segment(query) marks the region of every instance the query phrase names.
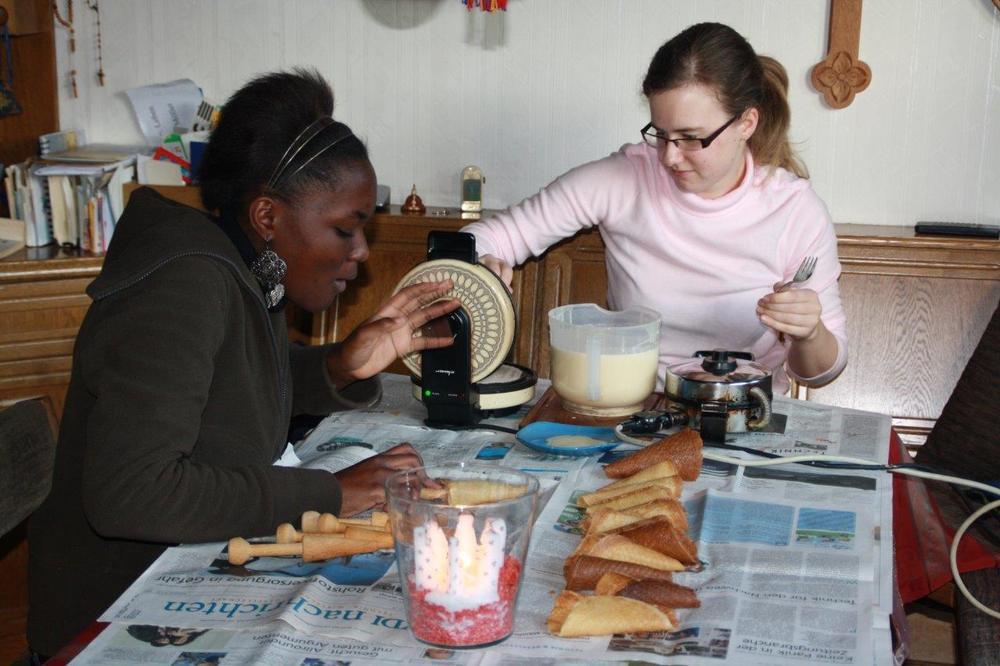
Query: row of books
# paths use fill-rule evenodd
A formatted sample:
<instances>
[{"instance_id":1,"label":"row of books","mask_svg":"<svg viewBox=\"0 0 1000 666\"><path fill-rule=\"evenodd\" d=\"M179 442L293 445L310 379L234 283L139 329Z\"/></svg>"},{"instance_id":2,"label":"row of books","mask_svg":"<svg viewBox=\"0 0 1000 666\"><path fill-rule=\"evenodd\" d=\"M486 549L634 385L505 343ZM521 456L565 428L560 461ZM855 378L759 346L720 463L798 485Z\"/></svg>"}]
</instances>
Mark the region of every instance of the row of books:
<instances>
[{"instance_id":1,"label":"row of books","mask_svg":"<svg viewBox=\"0 0 1000 666\"><path fill-rule=\"evenodd\" d=\"M123 186L136 179L140 184L163 185L191 185L209 135L208 124L205 128L195 132L177 131L165 137L155 151L145 146L122 146L107 144L88 144L83 130L66 130L39 136L39 157L4 168L4 191L11 217L25 223L25 246L34 247L54 243L98 253L106 251L116 224L123 211ZM199 110L215 110L212 119L217 120L217 109L203 103Z\"/></svg>"},{"instance_id":2,"label":"row of books","mask_svg":"<svg viewBox=\"0 0 1000 666\"><path fill-rule=\"evenodd\" d=\"M118 219L123 209L123 185L134 178L134 157L108 165L100 169L31 160L5 168L4 185L12 217L25 222L25 245L40 246L54 242L61 245L78 247L96 253L105 252Z\"/></svg>"}]
</instances>

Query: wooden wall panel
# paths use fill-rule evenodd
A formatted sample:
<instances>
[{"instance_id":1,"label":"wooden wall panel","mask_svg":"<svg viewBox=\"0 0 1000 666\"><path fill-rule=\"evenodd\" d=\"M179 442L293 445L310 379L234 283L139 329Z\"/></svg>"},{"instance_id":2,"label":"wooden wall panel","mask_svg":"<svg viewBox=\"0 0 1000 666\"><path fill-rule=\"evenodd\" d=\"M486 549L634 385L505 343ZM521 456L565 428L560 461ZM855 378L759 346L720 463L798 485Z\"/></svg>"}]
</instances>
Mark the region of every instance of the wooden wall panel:
<instances>
[{"instance_id":1,"label":"wooden wall panel","mask_svg":"<svg viewBox=\"0 0 1000 666\"><path fill-rule=\"evenodd\" d=\"M56 60L51 3L46 0L33 0L36 15L42 24L39 32L12 36L11 43L15 97L22 108L22 114L0 117L0 164L10 164L21 161L38 153L38 135L59 130L58 100L56 82ZM2 59L6 68L6 54Z\"/></svg>"},{"instance_id":2,"label":"wooden wall panel","mask_svg":"<svg viewBox=\"0 0 1000 666\"><path fill-rule=\"evenodd\" d=\"M861 276L847 274L841 278L842 296L848 316L848 334L851 341L850 363L841 377L827 387L808 390L809 399L830 404L908 416L935 414L940 411L996 306L1000 289L986 289L975 281L889 276ZM859 344L863 340L879 341L883 344Z\"/></svg>"},{"instance_id":3,"label":"wooden wall panel","mask_svg":"<svg viewBox=\"0 0 1000 666\"><path fill-rule=\"evenodd\" d=\"M908 446L920 446L933 426L1000 299L1000 242L980 239L915 236L911 230L845 225L838 227L839 249L843 271L840 282L842 299L848 319L849 363L842 376L826 387L798 390L797 396L827 404L891 414L895 426Z\"/></svg>"}]
</instances>

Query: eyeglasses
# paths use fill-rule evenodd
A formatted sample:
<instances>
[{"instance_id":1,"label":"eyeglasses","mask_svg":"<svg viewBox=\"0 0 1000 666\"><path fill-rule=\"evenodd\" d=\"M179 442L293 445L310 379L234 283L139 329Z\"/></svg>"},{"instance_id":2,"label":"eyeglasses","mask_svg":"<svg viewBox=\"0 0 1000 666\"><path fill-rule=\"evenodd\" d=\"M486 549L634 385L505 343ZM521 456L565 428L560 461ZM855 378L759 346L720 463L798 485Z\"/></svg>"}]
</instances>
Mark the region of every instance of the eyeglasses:
<instances>
[{"instance_id":1,"label":"eyeglasses","mask_svg":"<svg viewBox=\"0 0 1000 666\"><path fill-rule=\"evenodd\" d=\"M742 112L737 114L708 136L703 138L685 138L671 139L662 130L655 128L651 122L641 129L641 133L645 142L652 147L659 148L663 147L667 141L671 142L679 149L686 152L693 152L708 148L715 139L727 128L741 116Z\"/></svg>"}]
</instances>

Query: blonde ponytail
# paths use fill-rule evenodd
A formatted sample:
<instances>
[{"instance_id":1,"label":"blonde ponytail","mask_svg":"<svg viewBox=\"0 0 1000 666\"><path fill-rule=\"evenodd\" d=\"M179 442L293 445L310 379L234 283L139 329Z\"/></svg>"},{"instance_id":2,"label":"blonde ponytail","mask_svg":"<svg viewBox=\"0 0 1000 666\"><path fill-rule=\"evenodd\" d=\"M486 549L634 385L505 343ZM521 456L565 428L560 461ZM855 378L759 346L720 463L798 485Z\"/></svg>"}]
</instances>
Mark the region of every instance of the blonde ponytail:
<instances>
[{"instance_id":1,"label":"blonde ponytail","mask_svg":"<svg viewBox=\"0 0 1000 666\"><path fill-rule=\"evenodd\" d=\"M768 56L760 55L758 59L762 69L763 77L761 89L762 94L758 104L759 119L757 128L748 143L756 164L783 168L802 178L808 178L808 171L792 149L787 136L790 123L790 109L787 101L788 79L785 68L776 60Z\"/></svg>"}]
</instances>

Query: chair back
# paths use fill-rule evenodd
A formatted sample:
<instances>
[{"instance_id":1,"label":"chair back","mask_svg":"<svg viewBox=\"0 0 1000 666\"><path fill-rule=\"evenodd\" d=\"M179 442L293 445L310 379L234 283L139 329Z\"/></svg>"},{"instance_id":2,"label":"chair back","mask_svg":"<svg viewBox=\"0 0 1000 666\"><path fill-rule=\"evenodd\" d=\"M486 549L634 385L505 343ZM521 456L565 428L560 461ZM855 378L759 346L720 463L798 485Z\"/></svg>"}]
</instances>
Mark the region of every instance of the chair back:
<instances>
[{"instance_id":1,"label":"chair back","mask_svg":"<svg viewBox=\"0 0 1000 666\"><path fill-rule=\"evenodd\" d=\"M18 402L0 411L0 537L14 528L32 513L48 495L51 486L55 452L55 441L56 421L47 400L32 399Z\"/></svg>"},{"instance_id":2,"label":"chair back","mask_svg":"<svg viewBox=\"0 0 1000 666\"><path fill-rule=\"evenodd\" d=\"M997 307L924 445L917 453L918 461L948 469L960 476L989 483L1000 480L1000 386L1000 307Z\"/></svg>"}]
</instances>

